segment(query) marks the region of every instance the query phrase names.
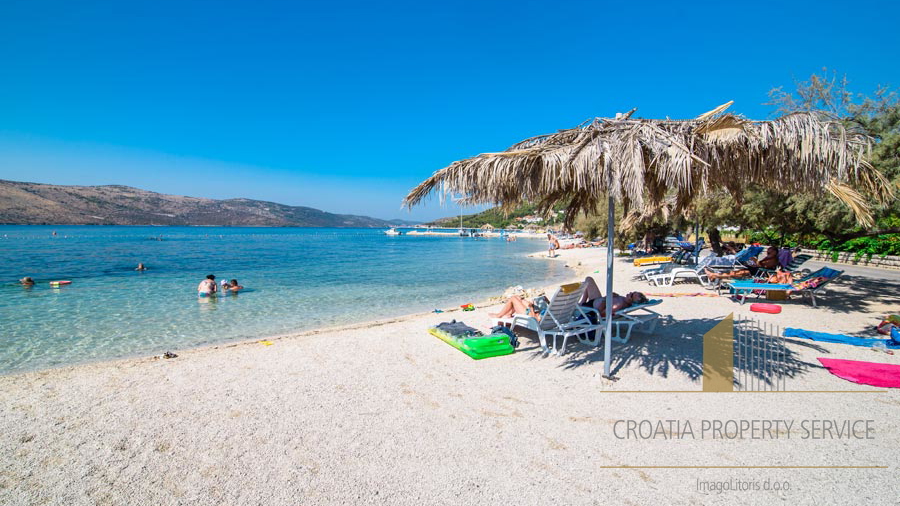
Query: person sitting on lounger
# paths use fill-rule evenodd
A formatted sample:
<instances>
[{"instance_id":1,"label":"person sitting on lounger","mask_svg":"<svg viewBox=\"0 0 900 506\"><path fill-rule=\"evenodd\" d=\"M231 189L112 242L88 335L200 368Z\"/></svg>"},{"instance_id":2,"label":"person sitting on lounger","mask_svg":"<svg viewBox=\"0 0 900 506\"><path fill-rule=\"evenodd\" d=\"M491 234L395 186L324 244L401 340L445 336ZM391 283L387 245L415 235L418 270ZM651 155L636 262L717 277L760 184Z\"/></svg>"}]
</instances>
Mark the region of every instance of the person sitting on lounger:
<instances>
[{"instance_id":1,"label":"person sitting on lounger","mask_svg":"<svg viewBox=\"0 0 900 506\"><path fill-rule=\"evenodd\" d=\"M769 246L766 251L766 255L763 259L759 261L759 267L770 270L774 270L780 265L778 256L779 250L773 246Z\"/></svg>"},{"instance_id":2,"label":"person sitting on lounger","mask_svg":"<svg viewBox=\"0 0 900 506\"><path fill-rule=\"evenodd\" d=\"M543 315L532 302L524 299L518 295L514 295L508 299L497 313L489 313L490 318L507 318L516 314L532 316L538 320Z\"/></svg>"}]
</instances>

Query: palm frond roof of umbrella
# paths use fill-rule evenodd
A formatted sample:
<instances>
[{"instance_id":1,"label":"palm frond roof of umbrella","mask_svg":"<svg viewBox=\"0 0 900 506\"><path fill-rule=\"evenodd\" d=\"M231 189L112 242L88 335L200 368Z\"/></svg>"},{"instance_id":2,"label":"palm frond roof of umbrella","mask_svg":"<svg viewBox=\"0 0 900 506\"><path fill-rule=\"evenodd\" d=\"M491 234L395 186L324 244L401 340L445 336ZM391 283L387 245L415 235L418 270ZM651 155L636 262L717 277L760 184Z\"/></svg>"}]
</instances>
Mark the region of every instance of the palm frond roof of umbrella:
<instances>
[{"instance_id":1,"label":"palm frond roof of umbrella","mask_svg":"<svg viewBox=\"0 0 900 506\"><path fill-rule=\"evenodd\" d=\"M403 202L409 208L433 192L461 195L460 203L494 204L510 208L524 201L533 202L545 211L560 203L567 204L567 224L571 222L580 210L595 212L608 194L624 203L629 208L659 207L666 199L674 199L676 211L686 208L698 195L724 187L738 199L747 187L769 188L785 192L829 192L849 206L864 227L872 224L864 192L885 203L894 196L889 182L866 161L873 141L864 134L811 113L795 113L772 120L756 121L725 112L730 102L690 120L631 118L634 111L612 118L595 118L573 128L524 140L502 152L486 153L456 162L436 172L410 192Z\"/></svg>"}]
</instances>

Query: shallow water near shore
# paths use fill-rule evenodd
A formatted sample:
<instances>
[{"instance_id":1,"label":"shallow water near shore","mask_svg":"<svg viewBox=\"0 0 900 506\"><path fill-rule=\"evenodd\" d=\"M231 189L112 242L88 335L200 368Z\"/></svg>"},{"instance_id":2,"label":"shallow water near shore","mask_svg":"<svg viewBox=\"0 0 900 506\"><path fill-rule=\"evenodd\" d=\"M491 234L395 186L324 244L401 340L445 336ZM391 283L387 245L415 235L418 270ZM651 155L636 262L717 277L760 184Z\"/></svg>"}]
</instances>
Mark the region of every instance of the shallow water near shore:
<instances>
[{"instance_id":1,"label":"shallow water near shore","mask_svg":"<svg viewBox=\"0 0 900 506\"><path fill-rule=\"evenodd\" d=\"M387 236L377 229L40 226L0 226L0 374L130 356L158 354L168 350L275 335L364 321L474 302L497 294L510 285L538 286L555 283L566 276L566 268L558 262L543 262L525 256L545 247L542 240L521 240L509 243L499 238ZM220 280L236 278L247 290L239 294L198 300L196 289L198 282L211 272ZM24 275L35 278L35 287L25 288L15 282ZM51 289L51 280L72 280L71 285ZM140 261L150 269L142 273L134 270Z\"/></svg>"}]
</instances>

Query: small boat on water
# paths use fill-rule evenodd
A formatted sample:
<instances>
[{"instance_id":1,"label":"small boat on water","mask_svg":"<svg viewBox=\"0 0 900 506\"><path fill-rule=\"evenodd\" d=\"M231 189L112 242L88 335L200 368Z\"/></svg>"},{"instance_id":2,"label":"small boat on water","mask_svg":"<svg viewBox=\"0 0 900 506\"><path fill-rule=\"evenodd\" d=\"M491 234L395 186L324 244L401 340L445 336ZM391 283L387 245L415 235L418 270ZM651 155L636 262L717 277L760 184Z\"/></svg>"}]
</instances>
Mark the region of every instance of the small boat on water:
<instances>
[{"instance_id":1,"label":"small boat on water","mask_svg":"<svg viewBox=\"0 0 900 506\"><path fill-rule=\"evenodd\" d=\"M385 231L384 230L384 234L394 236L404 235L402 231L398 231L395 227L391 227L391 228Z\"/></svg>"}]
</instances>

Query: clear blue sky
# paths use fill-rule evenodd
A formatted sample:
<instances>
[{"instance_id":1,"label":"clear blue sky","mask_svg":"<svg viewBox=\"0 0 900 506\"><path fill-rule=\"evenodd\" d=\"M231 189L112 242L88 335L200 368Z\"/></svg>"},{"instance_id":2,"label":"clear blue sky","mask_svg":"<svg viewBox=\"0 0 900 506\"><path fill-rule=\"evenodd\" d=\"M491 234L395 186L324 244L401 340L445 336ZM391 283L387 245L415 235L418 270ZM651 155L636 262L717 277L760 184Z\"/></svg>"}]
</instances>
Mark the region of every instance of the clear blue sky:
<instances>
[{"instance_id":1,"label":"clear blue sky","mask_svg":"<svg viewBox=\"0 0 900 506\"><path fill-rule=\"evenodd\" d=\"M828 67L847 74L855 91L870 93L878 83L899 87L900 8L889 2L617 2L582 1L530 2L261 2L165 1L143 2L43 2L6 2L0 8L0 178L63 184L126 184L160 192L217 198L246 197L384 218L429 219L456 213L456 206L438 207L437 200L410 213L399 209L401 199L411 187L454 160L504 148L523 138L573 126L590 117L611 115L637 107L640 117L691 117L733 99L732 110L754 118L768 117L767 90Z\"/></svg>"}]
</instances>

